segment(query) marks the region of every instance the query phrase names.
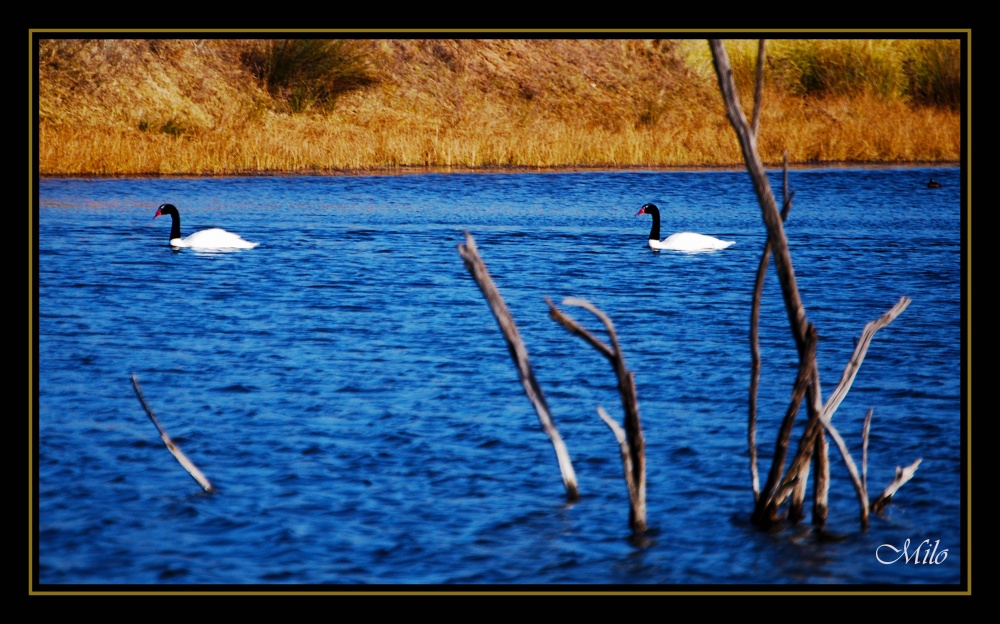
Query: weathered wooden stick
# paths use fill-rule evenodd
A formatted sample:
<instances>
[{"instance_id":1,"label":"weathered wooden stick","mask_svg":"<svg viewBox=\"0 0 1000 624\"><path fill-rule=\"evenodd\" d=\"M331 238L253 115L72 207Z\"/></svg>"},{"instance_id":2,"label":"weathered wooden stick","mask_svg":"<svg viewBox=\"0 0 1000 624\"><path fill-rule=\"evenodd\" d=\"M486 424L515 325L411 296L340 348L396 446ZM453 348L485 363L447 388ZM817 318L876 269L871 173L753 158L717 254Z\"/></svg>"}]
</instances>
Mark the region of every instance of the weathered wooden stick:
<instances>
[{"instance_id":1,"label":"weathered wooden stick","mask_svg":"<svg viewBox=\"0 0 1000 624\"><path fill-rule=\"evenodd\" d=\"M131 377L131 384L142 407L159 432L161 438L167 448L174 457L199 484L207 493L214 493L215 489L201 471L184 454L171 439L163 428L154 412L150 408L143 395L136 375L134 372Z\"/></svg>"},{"instance_id":2,"label":"weathered wooden stick","mask_svg":"<svg viewBox=\"0 0 1000 624\"><path fill-rule=\"evenodd\" d=\"M819 405L820 397L818 391L810 395L815 404L809 411L811 419L818 418L826 425L830 423L833 414L843 400L852 385L875 332L892 322L910 304L910 298L902 297L897 304L878 319L868 323L855 347L855 351L845 370L839 383L825 405ZM812 454L816 465L816 478L814 488L813 525L823 529L826 521L828 510L829 471L828 444L820 429L813 443L815 447L805 451ZM790 507L789 518L796 521L800 515L798 510L805 491L806 472L797 482ZM811 388L819 389L818 368L813 368L814 380ZM808 470L808 462L801 465L803 471ZM863 522L864 527L868 521L866 517Z\"/></svg>"},{"instance_id":3,"label":"weathered wooden stick","mask_svg":"<svg viewBox=\"0 0 1000 624\"><path fill-rule=\"evenodd\" d=\"M867 463L868 449L873 408L870 408L866 414L863 424L862 435L862 482L867 492Z\"/></svg>"},{"instance_id":4,"label":"weathered wooden stick","mask_svg":"<svg viewBox=\"0 0 1000 624\"><path fill-rule=\"evenodd\" d=\"M812 455L815 468L814 492L812 514L813 526L821 529L825 526L828 515L828 502L830 478L829 444L821 429L815 441ZM810 393L810 399L813 403L808 410L810 419L820 419L819 414L822 406L822 402L819 391L818 368L814 367L812 372L813 376L813 381L810 387L818 391ZM790 517L797 520L798 517L793 510L805 496L805 479L802 479L793 497L790 509Z\"/></svg>"},{"instance_id":5,"label":"weathered wooden stick","mask_svg":"<svg viewBox=\"0 0 1000 624\"><path fill-rule=\"evenodd\" d=\"M643 506L643 502L640 497L637 485L633 476L634 469L631 450L628 442L627 435L623 428L609 416L605 410L599 405L597 410L600 417L612 431L619 444L622 458L623 470L630 502L631 508L635 509Z\"/></svg>"},{"instance_id":6,"label":"weathered wooden stick","mask_svg":"<svg viewBox=\"0 0 1000 624\"><path fill-rule=\"evenodd\" d=\"M788 471L793 480L785 479L786 484L782 484L784 465L796 415L810 383L810 374L815 358L816 333L811 323L807 333L807 353L805 358L801 360L790 403L783 420L775 446L775 451L765 488L757 501L752 519L756 524L769 525L777 519L777 509L784 502L786 494L782 496L782 491L800 478L800 468L802 464L809 465L799 452Z\"/></svg>"},{"instance_id":7,"label":"weathered wooden stick","mask_svg":"<svg viewBox=\"0 0 1000 624\"><path fill-rule=\"evenodd\" d=\"M857 344L851 359L845 369L838 385L831 394L823 408L821 416L828 422L846 396L855 378L868 349L873 336L876 332L889 324L903 311L907 308L911 301L909 297L901 297L895 305L878 319L867 323Z\"/></svg>"},{"instance_id":8,"label":"weathered wooden stick","mask_svg":"<svg viewBox=\"0 0 1000 624\"><path fill-rule=\"evenodd\" d=\"M893 307L879 318L866 324L861 337L837 387L831 395L820 412L818 422L825 426L830 420L849 390L863 361L875 332L892 322L910 304L910 298L902 297ZM755 511L755 518L770 518L775 509L782 504L793 488L801 484L802 478L796 473L804 469L812 454L815 443L822 429L811 420L799 444L798 451L786 477L768 505L772 514L768 515Z\"/></svg>"},{"instance_id":9,"label":"weathered wooden stick","mask_svg":"<svg viewBox=\"0 0 1000 624\"><path fill-rule=\"evenodd\" d=\"M811 449L817 437L823 429L821 421L814 418L807 423L799 443L799 452L795 455L787 473L768 505L773 512L764 518L772 521L776 516L776 511L788 498L800 480L804 479L804 466L808 466L812 454Z\"/></svg>"},{"instance_id":10,"label":"weathered wooden stick","mask_svg":"<svg viewBox=\"0 0 1000 624\"><path fill-rule=\"evenodd\" d=\"M869 510L868 497L865 485L851 456L845 442L838 432L830 422L826 421L824 426L838 447L843 458L858 497L860 508L860 518L861 526L863 530L867 529L869 521Z\"/></svg>"},{"instance_id":11,"label":"weathered wooden stick","mask_svg":"<svg viewBox=\"0 0 1000 624\"><path fill-rule=\"evenodd\" d=\"M855 351L845 370L839 383L827 401L825 405L820 404L818 373L818 367L813 368L814 381L810 387L818 390L810 394L810 400L814 402L809 411L810 419L818 419L825 425L831 421L833 415L851 387L867 351L874 333L887 325L909 305L910 299L903 296L895 306L876 320L866 324L861 337L855 345ZM814 491L813 524L821 529L825 525L828 509L829 470L828 445L823 434L824 429L816 429L812 447L799 449L806 459L812 458L816 465L816 480ZM797 480L790 505L789 518L795 521L800 517L801 500L804 494L809 461L798 464L803 473Z\"/></svg>"},{"instance_id":12,"label":"weathered wooden stick","mask_svg":"<svg viewBox=\"0 0 1000 624\"><path fill-rule=\"evenodd\" d=\"M751 380L749 393L748 440L754 503L758 501L760 492L757 459L756 432L757 408L757 398L760 374L759 323L760 309L765 278L771 255L771 246L768 238L765 244L758 267L752 301L750 331L751 355ZM783 180L783 194L784 198L781 219L785 221L791 208L794 192L788 192L788 157L787 149L784 153Z\"/></svg>"},{"instance_id":13,"label":"weathered wooden stick","mask_svg":"<svg viewBox=\"0 0 1000 624\"><path fill-rule=\"evenodd\" d=\"M905 468L897 467L895 479L871 504L871 510L875 513L881 513L884 509L891 501L894 494L900 487L912 478L917 468L923 459L919 458L909 466Z\"/></svg>"},{"instance_id":14,"label":"weathered wooden stick","mask_svg":"<svg viewBox=\"0 0 1000 624\"><path fill-rule=\"evenodd\" d=\"M568 500L575 501L579 499L579 489L568 451L556 427L540 387L533 373L526 348L520 336L515 323L507 307L478 252L472 234L465 232L466 243L457 245L458 251L464 262L465 266L485 297L501 330L525 392L535 409L539 420L544 431L550 439L556 454Z\"/></svg>"},{"instance_id":15,"label":"weathered wooden stick","mask_svg":"<svg viewBox=\"0 0 1000 624\"><path fill-rule=\"evenodd\" d=\"M758 132L761 112L763 84L765 55L765 39L760 39L758 43L758 52L756 66L756 82L754 98L754 105L751 129L754 136L757 136Z\"/></svg>"},{"instance_id":16,"label":"weathered wooden stick","mask_svg":"<svg viewBox=\"0 0 1000 624\"><path fill-rule=\"evenodd\" d=\"M737 135L747 169L750 175L772 246L778 276L791 328L798 349L801 353L805 348L805 338L807 319L797 286L786 237L776 202L772 193L766 171L757 151L756 139L739 104L739 100L728 56L721 40L710 38L709 42L720 88L727 112L727 116Z\"/></svg>"},{"instance_id":17,"label":"weathered wooden stick","mask_svg":"<svg viewBox=\"0 0 1000 624\"><path fill-rule=\"evenodd\" d=\"M630 457L625 478L630 491L630 526L635 536L647 531L646 514L646 474L644 450L645 446L638 409L638 404L633 374L628 370L623 357L615 330L610 318L587 300L575 298L566 298L562 303L585 308L599 318L605 326L608 333L611 345L606 345L570 317L562 312L546 296L545 300L550 309L550 316L565 327L571 333L580 337L608 359L616 375L624 412L624 432Z\"/></svg>"},{"instance_id":18,"label":"weathered wooden stick","mask_svg":"<svg viewBox=\"0 0 1000 624\"><path fill-rule=\"evenodd\" d=\"M550 316L565 327L569 332L581 338L589 344L610 361L614 361L615 355L615 351L571 318L563 313L554 305L550 299L546 297L545 300L550 309Z\"/></svg>"},{"instance_id":19,"label":"weathered wooden stick","mask_svg":"<svg viewBox=\"0 0 1000 624\"><path fill-rule=\"evenodd\" d=\"M751 178L772 247L776 268L791 329L800 360L806 361L808 321L796 282L794 271L781 217L771 190L764 166L758 154L756 132L752 130L740 105L732 70L722 40L710 39L709 43L718 80L729 120L737 135L746 166ZM809 384L806 389L808 414L810 421L818 417L816 411L821 404L818 369L813 358ZM801 514L801 501L804 496L808 462L799 465L799 471L793 478L797 491L793 500L790 515L796 521ZM813 450L818 451L817 465L821 474L826 474L826 447L824 440L814 441L815 449L810 449L810 457ZM825 483L821 483L814 506L814 519L824 515ZM814 430L822 437L823 429L819 427ZM754 516L759 516L759 508L755 508Z\"/></svg>"}]
</instances>

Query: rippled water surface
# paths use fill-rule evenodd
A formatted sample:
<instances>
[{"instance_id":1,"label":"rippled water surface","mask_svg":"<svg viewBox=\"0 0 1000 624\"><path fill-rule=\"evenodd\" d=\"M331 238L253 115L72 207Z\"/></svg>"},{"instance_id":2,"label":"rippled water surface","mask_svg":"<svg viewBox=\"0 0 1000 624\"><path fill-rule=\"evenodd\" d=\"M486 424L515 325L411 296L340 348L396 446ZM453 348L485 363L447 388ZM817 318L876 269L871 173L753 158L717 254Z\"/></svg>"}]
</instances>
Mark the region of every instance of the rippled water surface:
<instances>
[{"instance_id":1,"label":"rippled water surface","mask_svg":"<svg viewBox=\"0 0 1000 624\"><path fill-rule=\"evenodd\" d=\"M877 495L897 470L922 457L918 471L866 532L859 528L857 499L839 451L831 444L830 539L817 539L806 522L765 533L753 526L747 434L751 289L767 233L746 171L618 172L188 179L42 179L37 226L37 346L35 578L42 588L86 586L307 586L317 588L665 588L958 586L964 578L962 338L962 211L958 168L793 170L789 176L795 200L786 227L802 301L819 334L818 358L824 398L836 384L864 327L906 296L913 302L893 323L876 334L851 391L833 418L860 468L863 416L873 410L867 465L868 488ZM597 352L549 318L545 298L585 297L612 318L637 386L646 447L650 536L644 545L629 540L628 499L618 446L595 407L622 418L614 373ZM470 231L515 320L580 482L581 499L567 504L555 454L522 387L495 319L455 248ZM762 309L758 440L763 480L795 377L797 360L775 273L771 268ZM151 219L164 201L179 206L184 233L219 225L261 245L251 250L217 254L170 250L167 219ZM647 201L664 210L663 235L687 229L737 241L727 250L703 254L653 253L645 246L650 221L634 213ZM168 451L130 386L133 372L165 430L218 490L206 495ZM879 546L904 547L937 546L936 561L879 562ZM599 322L582 308L561 308L603 337ZM932 175L944 188L925 187Z\"/></svg>"}]
</instances>

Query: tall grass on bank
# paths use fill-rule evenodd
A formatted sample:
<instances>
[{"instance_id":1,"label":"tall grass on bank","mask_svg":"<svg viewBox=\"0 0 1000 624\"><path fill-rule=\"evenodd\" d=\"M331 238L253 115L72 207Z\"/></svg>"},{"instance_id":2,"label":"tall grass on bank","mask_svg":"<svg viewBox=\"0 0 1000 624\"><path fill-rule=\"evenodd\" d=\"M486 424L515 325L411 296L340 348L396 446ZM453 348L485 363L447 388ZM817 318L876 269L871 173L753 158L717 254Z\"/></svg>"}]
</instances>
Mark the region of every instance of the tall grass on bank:
<instances>
[{"instance_id":1,"label":"tall grass on bank","mask_svg":"<svg viewBox=\"0 0 1000 624\"><path fill-rule=\"evenodd\" d=\"M281 39L277 40L252 40L241 42L240 61L276 101L285 103L291 113L304 113L315 106L327 112L333 108L339 95L376 84L379 80L369 65L371 42L339 39Z\"/></svg>"},{"instance_id":2,"label":"tall grass on bank","mask_svg":"<svg viewBox=\"0 0 1000 624\"><path fill-rule=\"evenodd\" d=\"M821 98L832 96L848 96L871 95L889 99L898 99L911 106L943 106L958 111L961 100L961 51L958 39L851 39L787 40L777 39L767 41L766 79L778 91L791 96ZM741 93L751 92L755 78L757 41L751 40L727 41L733 66L734 78ZM695 55L703 64L711 61L699 47Z\"/></svg>"},{"instance_id":3,"label":"tall grass on bank","mask_svg":"<svg viewBox=\"0 0 1000 624\"><path fill-rule=\"evenodd\" d=\"M39 52L39 162L42 175L238 174L393 170L410 167L490 168L737 166L743 161L725 116L704 42L689 40L351 40L349 45L328 40L43 40ZM770 41L759 152L766 162L778 164L786 148L793 163L958 161L960 145L959 112L949 95L959 57L957 40L885 41ZM730 41L735 75L743 97L751 97L756 41Z\"/></svg>"}]
</instances>

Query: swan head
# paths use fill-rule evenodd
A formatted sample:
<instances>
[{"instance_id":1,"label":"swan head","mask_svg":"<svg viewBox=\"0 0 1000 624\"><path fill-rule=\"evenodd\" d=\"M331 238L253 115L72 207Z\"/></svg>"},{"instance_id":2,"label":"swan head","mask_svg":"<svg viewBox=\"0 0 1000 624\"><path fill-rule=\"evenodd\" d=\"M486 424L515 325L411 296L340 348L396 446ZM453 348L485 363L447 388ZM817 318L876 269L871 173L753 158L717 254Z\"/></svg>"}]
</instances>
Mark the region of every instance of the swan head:
<instances>
[{"instance_id":1,"label":"swan head","mask_svg":"<svg viewBox=\"0 0 1000 624\"><path fill-rule=\"evenodd\" d=\"M178 210L174 205L170 204L163 204L158 207L157 211L153 217L154 219L160 216L167 215L174 217L178 216Z\"/></svg>"},{"instance_id":2,"label":"swan head","mask_svg":"<svg viewBox=\"0 0 1000 624\"><path fill-rule=\"evenodd\" d=\"M644 214L649 214L658 215L659 211L657 206L651 203L645 203L634 216L638 216Z\"/></svg>"}]
</instances>

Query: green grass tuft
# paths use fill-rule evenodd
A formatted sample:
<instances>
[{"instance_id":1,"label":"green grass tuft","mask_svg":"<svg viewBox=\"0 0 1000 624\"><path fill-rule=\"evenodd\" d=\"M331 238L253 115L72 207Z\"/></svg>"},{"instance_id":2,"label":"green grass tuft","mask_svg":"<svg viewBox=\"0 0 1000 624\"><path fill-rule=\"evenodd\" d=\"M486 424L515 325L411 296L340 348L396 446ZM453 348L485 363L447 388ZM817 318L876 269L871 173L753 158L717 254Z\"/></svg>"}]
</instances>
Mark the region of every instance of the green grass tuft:
<instances>
[{"instance_id":1,"label":"green grass tuft","mask_svg":"<svg viewBox=\"0 0 1000 624\"><path fill-rule=\"evenodd\" d=\"M338 97L344 93L376 84L378 80L370 64L370 57L365 45L355 40L283 39L250 42L241 56L242 63L272 96L286 103L292 113L303 113L316 106L325 112L332 110Z\"/></svg>"}]
</instances>

